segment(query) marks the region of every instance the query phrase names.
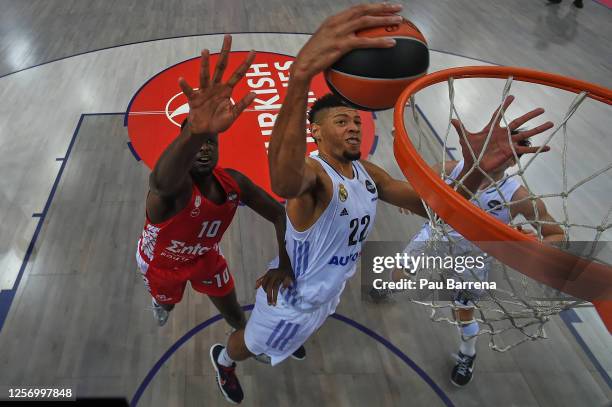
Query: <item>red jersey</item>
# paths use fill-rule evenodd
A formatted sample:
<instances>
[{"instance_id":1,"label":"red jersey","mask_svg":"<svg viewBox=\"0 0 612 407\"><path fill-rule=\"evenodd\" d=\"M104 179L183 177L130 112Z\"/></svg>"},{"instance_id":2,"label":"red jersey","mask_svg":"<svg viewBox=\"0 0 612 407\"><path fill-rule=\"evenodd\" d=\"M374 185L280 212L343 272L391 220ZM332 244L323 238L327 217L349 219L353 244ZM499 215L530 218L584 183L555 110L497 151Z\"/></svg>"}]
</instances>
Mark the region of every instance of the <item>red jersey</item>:
<instances>
[{"instance_id":1,"label":"red jersey","mask_svg":"<svg viewBox=\"0 0 612 407\"><path fill-rule=\"evenodd\" d=\"M240 190L238 184L224 169L218 167L213 170L213 174L224 190L226 197L225 203L218 205L207 199L193 182L191 198L185 208L171 218L159 224L153 224L147 216L142 234L138 242L138 251L143 260L152 266L163 268L174 268L189 264L202 257L211 250L218 254L218 244L233 218L240 200Z\"/></svg>"}]
</instances>

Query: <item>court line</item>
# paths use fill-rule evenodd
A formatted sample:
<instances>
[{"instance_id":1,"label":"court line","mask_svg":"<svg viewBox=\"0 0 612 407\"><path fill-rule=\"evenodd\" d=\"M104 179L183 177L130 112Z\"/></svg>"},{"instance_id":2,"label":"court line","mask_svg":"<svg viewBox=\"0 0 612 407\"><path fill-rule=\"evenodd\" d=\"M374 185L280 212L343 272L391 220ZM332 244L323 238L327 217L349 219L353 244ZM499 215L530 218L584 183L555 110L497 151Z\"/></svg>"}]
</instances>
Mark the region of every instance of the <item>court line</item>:
<instances>
[{"instance_id":1,"label":"court line","mask_svg":"<svg viewBox=\"0 0 612 407\"><path fill-rule=\"evenodd\" d=\"M53 199L75 142L83 121L85 117L96 116L123 115L125 112L118 112L114 113L82 113L79 119L70 141L65 155L61 161L55 160L55 161L62 162L42 211L32 214L32 218L37 218L38 222L25 254L23 260L16 278L11 289L0 291L0 332L1 332L13 302L17 290L29 261Z\"/></svg>"},{"instance_id":2,"label":"court line","mask_svg":"<svg viewBox=\"0 0 612 407\"><path fill-rule=\"evenodd\" d=\"M421 109L418 104L415 104L415 107L421 116L422 117L433 134L442 147L444 147L444 142L427 117ZM447 153L453 161L457 160L451 150L456 150L456 148L450 147L445 147Z\"/></svg>"},{"instance_id":3,"label":"court line","mask_svg":"<svg viewBox=\"0 0 612 407\"><path fill-rule=\"evenodd\" d=\"M255 31L251 32L247 31L242 31L238 32L219 32L209 33L191 34L158 38L154 39L137 41L109 46L77 53L47 61L30 66L14 71L1 75L0 74L0 79L10 75L41 66L66 59L96 52L127 46L147 43L151 42L168 40L195 37L214 35L235 34L272 34L305 35L312 35L312 33L294 32Z\"/></svg>"},{"instance_id":4,"label":"court line","mask_svg":"<svg viewBox=\"0 0 612 407\"><path fill-rule=\"evenodd\" d=\"M399 349L385 338L361 324L340 314L335 313L330 316L358 330L380 343L397 356L421 377L436 394L447 407L455 407L450 399L425 371ZM175 342L158 360L147 374L137 389L130 403L130 407L136 407L142 396L155 376L167 360L184 344L196 334L216 322L223 318L218 314L201 323L190 330ZM242 307L243 311L249 311L253 309L254 305L250 304Z\"/></svg>"},{"instance_id":5,"label":"court line","mask_svg":"<svg viewBox=\"0 0 612 407\"><path fill-rule=\"evenodd\" d=\"M610 389L612 389L612 379L583 339L579 334L573 324L583 322L579 315L571 308L560 313L561 320L563 320L573 336L585 353L588 358L602 377Z\"/></svg>"}]
</instances>

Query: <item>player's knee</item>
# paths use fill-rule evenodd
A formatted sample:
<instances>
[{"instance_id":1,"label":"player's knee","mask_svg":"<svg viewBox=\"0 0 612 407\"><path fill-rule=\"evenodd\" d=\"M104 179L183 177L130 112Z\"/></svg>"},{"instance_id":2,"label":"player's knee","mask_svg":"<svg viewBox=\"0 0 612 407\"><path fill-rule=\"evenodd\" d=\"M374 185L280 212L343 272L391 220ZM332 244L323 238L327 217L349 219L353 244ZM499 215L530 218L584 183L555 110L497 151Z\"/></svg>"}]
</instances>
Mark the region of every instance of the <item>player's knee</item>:
<instances>
[{"instance_id":1,"label":"player's knee","mask_svg":"<svg viewBox=\"0 0 612 407\"><path fill-rule=\"evenodd\" d=\"M241 361L253 356L247 347L244 337L245 329L239 329L231 334L227 343L227 351L230 358L236 361Z\"/></svg>"}]
</instances>

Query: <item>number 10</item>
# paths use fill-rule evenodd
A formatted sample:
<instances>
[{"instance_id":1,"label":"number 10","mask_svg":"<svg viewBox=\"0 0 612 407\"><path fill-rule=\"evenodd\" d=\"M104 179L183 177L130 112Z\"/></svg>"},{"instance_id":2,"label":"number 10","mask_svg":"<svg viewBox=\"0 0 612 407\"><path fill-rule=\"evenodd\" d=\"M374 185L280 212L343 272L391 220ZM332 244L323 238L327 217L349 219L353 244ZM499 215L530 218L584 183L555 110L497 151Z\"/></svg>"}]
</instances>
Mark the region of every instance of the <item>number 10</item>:
<instances>
[{"instance_id":1,"label":"number 10","mask_svg":"<svg viewBox=\"0 0 612 407\"><path fill-rule=\"evenodd\" d=\"M215 237L218 231L221 224L221 220L216 220L212 222L211 222L209 228L209 221L206 221L202 223L202 228L198 236L198 238L202 238L206 233L206 237Z\"/></svg>"}]
</instances>

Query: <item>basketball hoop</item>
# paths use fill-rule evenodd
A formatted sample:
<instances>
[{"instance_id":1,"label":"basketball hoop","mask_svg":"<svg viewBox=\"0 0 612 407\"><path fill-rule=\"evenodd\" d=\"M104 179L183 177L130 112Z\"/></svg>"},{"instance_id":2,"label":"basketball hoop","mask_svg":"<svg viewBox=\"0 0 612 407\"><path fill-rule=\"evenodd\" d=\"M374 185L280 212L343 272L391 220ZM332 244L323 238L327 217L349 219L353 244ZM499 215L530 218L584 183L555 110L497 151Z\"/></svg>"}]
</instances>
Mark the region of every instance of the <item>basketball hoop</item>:
<instances>
[{"instance_id":1,"label":"basketball hoop","mask_svg":"<svg viewBox=\"0 0 612 407\"><path fill-rule=\"evenodd\" d=\"M442 143L441 159L445 160L448 150L446 141L450 130L450 119L458 114L454 104L454 82L469 78L475 80L493 78L506 80L501 101L506 98L514 81L537 84L577 94L561 123L545 143L560 131L567 132L566 123L586 98L612 106L612 90L589 83L557 75L523 68L488 66L472 66L442 70L429 74L411 83L401 94L395 106L394 123L396 134L394 142L394 152L397 162L405 176L430 209L430 224L442 221L503 263L533 279L579 299L593 302L608 330L612 332L612 265L590 256L576 255L528 237L511 225L505 224L470 202L445 183L443 178L432 170L419 151L421 138L417 144L412 141L405 121L406 107L411 105L417 128L421 126L415 112L416 102L415 93L434 85L447 81L450 98L450 111L446 137ZM564 190L556 195L563 199L564 220L558 224L565 227L587 227L595 230L597 240L612 227L610 221L612 207L602 215L602 221L592 226L569 222L567 218L566 197L578 188L612 168L611 162L603 170L595 171L570 190L567 184L565 161L563 165ZM535 157L526 158L528 167ZM535 197L548 197L553 195L536 195L529 191ZM561 151L565 160L566 143ZM518 176L523 175L520 163ZM496 107L491 105L491 111Z\"/></svg>"}]
</instances>

